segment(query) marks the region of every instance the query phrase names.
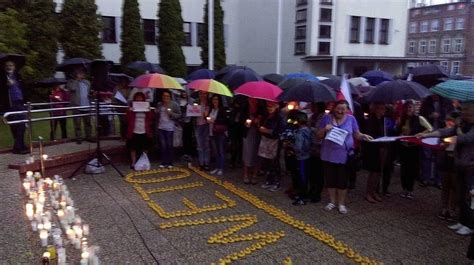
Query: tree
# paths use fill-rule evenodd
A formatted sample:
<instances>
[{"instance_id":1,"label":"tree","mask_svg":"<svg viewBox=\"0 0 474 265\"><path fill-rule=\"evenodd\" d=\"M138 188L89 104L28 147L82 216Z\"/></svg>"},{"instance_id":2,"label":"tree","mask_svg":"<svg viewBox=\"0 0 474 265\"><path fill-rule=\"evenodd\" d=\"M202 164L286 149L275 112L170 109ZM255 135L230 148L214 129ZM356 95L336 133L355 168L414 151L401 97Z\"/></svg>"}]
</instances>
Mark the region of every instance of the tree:
<instances>
[{"instance_id":1,"label":"tree","mask_svg":"<svg viewBox=\"0 0 474 265\"><path fill-rule=\"evenodd\" d=\"M225 50L224 27L224 12L222 8L220 0L215 0L214 3L214 69L220 69L226 66L226 54ZM209 63L208 42L208 2L207 0L204 9L204 16L203 33L200 37L201 49L202 47L201 53L202 67L208 68Z\"/></svg>"},{"instance_id":2,"label":"tree","mask_svg":"<svg viewBox=\"0 0 474 265\"><path fill-rule=\"evenodd\" d=\"M97 6L94 0L64 0L63 7L60 16L60 21L62 25L62 29L60 35L60 41L66 58L80 57L90 59L102 58L101 47L101 41L99 37L99 34L102 28L102 22L100 17L97 13Z\"/></svg>"},{"instance_id":3,"label":"tree","mask_svg":"<svg viewBox=\"0 0 474 265\"><path fill-rule=\"evenodd\" d=\"M26 40L27 25L23 23L19 20L19 12L12 9L7 9L3 12L0 12L0 53L17 53L22 54L27 48L28 43Z\"/></svg>"},{"instance_id":4,"label":"tree","mask_svg":"<svg viewBox=\"0 0 474 265\"><path fill-rule=\"evenodd\" d=\"M23 17L24 22L29 26L26 34L26 38L28 41L27 65L31 67L31 71L24 76L26 80L36 81L53 75L55 71L58 48L57 44L59 35L57 28L58 22L55 13L55 4L53 0L38 0L34 1L30 1L26 7Z\"/></svg>"},{"instance_id":5,"label":"tree","mask_svg":"<svg viewBox=\"0 0 474 265\"><path fill-rule=\"evenodd\" d=\"M179 0L162 0L159 5L158 18L158 22L159 34L157 39L160 59L160 64L169 75L181 77L186 76L186 64L184 55L181 47L184 39L183 26L183 21L181 11L181 6Z\"/></svg>"},{"instance_id":6,"label":"tree","mask_svg":"<svg viewBox=\"0 0 474 265\"><path fill-rule=\"evenodd\" d=\"M122 27L121 42L121 49L122 55L121 59L121 63L124 67L131 62L136 61L145 61L145 53L144 38L142 29L141 24L141 18L139 8L139 4L137 0L124 0L123 5Z\"/></svg>"}]
</instances>

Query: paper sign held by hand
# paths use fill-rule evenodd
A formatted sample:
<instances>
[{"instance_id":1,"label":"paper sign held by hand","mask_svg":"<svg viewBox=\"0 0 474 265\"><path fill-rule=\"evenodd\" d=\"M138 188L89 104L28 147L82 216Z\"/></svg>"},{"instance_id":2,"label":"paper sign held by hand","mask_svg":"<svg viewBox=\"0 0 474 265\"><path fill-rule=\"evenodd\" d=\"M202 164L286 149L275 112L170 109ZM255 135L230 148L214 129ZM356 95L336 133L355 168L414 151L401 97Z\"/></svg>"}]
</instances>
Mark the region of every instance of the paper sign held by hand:
<instances>
[{"instance_id":1,"label":"paper sign held by hand","mask_svg":"<svg viewBox=\"0 0 474 265\"><path fill-rule=\"evenodd\" d=\"M339 145L344 145L345 140L349 132L345 130L335 127L333 127L327 134L325 138L325 139L333 142Z\"/></svg>"},{"instance_id":2,"label":"paper sign held by hand","mask_svg":"<svg viewBox=\"0 0 474 265\"><path fill-rule=\"evenodd\" d=\"M186 110L186 117L198 117L202 116L202 112L201 107L200 105L192 105L188 104Z\"/></svg>"},{"instance_id":3,"label":"paper sign held by hand","mask_svg":"<svg viewBox=\"0 0 474 265\"><path fill-rule=\"evenodd\" d=\"M149 112L150 110L150 103L146 101L134 101L132 104L132 108L134 112Z\"/></svg>"}]
</instances>

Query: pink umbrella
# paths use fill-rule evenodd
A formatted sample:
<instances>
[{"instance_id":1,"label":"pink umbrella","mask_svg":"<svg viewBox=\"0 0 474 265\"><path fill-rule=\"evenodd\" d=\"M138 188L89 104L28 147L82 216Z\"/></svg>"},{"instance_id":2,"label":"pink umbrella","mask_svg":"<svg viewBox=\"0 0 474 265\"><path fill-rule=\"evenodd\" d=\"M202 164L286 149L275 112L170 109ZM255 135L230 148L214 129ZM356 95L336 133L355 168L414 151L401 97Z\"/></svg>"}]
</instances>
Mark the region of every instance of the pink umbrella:
<instances>
[{"instance_id":1,"label":"pink umbrella","mask_svg":"<svg viewBox=\"0 0 474 265\"><path fill-rule=\"evenodd\" d=\"M278 96L282 93L282 89L277 86L272 84L265 81L252 81L244 84L237 88L234 92L235 95L239 95L238 94L247 96L251 98L261 99L269 101L278 102Z\"/></svg>"}]
</instances>

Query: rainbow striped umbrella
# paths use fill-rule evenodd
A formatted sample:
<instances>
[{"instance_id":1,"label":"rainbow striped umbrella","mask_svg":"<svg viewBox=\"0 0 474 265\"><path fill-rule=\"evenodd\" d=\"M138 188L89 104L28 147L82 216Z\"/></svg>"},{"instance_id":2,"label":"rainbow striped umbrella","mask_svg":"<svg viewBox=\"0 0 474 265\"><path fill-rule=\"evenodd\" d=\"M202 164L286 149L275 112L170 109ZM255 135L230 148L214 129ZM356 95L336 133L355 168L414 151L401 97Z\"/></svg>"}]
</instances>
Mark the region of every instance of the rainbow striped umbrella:
<instances>
[{"instance_id":1,"label":"rainbow striped umbrella","mask_svg":"<svg viewBox=\"0 0 474 265\"><path fill-rule=\"evenodd\" d=\"M193 81L187 85L188 88L201 91L205 91L211 93L232 97L233 96L229 89L223 84L215 80L211 79L199 79L194 81Z\"/></svg>"},{"instance_id":2,"label":"rainbow striped umbrella","mask_svg":"<svg viewBox=\"0 0 474 265\"><path fill-rule=\"evenodd\" d=\"M178 89L183 90L183 87L179 84L175 78L164 74L152 73L154 74L147 74L139 76L129 84L130 87L145 88L170 89Z\"/></svg>"}]
</instances>

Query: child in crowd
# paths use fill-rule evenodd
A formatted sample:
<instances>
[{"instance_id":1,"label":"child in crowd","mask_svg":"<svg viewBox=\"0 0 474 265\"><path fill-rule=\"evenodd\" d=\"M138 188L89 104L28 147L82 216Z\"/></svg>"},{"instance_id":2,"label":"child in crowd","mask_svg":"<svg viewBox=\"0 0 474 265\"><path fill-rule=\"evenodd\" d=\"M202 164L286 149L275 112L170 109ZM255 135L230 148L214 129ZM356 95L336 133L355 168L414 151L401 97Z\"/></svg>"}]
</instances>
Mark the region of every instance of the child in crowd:
<instances>
[{"instance_id":1,"label":"child in crowd","mask_svg":"<svg viewBox=\"0 0 474 265\"><path fill-rule=\"evenodd\" d=\"M285 191L291 199L295 199L297 187L298 179L297 162L294 148L295 136L296 130L298 129L296 117L298 110L290 110L287 115L286 126L284 130L280 135L280 139L282 143L283 151L285 166L286 171L290 174L292 185L289 189Z\"/></svg>"},{"instance_id":2,"label":"child in crowd","mask_svg":"<svg viewBox=\"0 0 474 265\"><path fill-rule=\"evenodd\" d=\"M154 112L150 111L143 111L135 112L131 107L126 114L128 127L127 130L127 146L130 151L131 160L131 164L130 168L133 169L137 160L137 155L142 153L147 153L150 146L151 146L153 134L152 125L153 124ZM142 102L147 100L144 94L138 91L133 97L133 101L137 101Z\"/></svg>"},{"instance_id":3,"label":"child in crowd","mask_svg":"<svg viewBox=\"0 0 474 265\"><path fill-rule=\"evenodd\" d=\"M293 147L295 154L297 162L298 177L297 188L297 195L292 205L305 205L308 193L308 178L310 174L310 166L309 164L311 151L311 147L314 137L314 133L308 125L308 119L307 115L303 112L299 112L296 117L298 128L295 133L295 139Z\"/></svg>"}]
</instances>

